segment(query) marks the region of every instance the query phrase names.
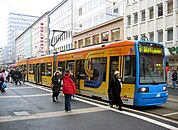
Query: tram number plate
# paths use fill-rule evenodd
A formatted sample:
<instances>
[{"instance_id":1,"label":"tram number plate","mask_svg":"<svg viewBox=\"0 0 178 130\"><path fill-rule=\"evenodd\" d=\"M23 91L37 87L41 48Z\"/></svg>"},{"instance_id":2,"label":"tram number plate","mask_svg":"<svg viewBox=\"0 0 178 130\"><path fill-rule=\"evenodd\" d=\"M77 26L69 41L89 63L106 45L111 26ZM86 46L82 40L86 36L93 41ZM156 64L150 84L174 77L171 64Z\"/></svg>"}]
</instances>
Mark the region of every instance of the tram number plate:
<instances>
[{"instance_id":1,"label":"tram number plate","mask_svg":"<svg viewBox=\"0 0 178 130\"><path fill-rule=\"evenodd\" d=\"M156 97L160 97L160 93L159 92L156 96Z\"/></svg>"}]
</instances>

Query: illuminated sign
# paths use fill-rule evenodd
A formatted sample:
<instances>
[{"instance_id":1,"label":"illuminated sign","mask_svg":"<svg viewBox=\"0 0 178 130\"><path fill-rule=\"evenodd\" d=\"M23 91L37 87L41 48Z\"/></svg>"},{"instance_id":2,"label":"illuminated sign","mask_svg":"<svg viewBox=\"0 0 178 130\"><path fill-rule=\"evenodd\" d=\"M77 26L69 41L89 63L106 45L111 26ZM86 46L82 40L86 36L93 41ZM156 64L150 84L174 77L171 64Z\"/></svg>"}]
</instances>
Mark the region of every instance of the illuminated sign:
<instances>
[{"instance_id":1,"label":"illuminated sign","mask_svg":"<svg viewBox=\"0 0 178 130\"><path fill-rule=\"evenodd\" d=\"M162 54L162 48L156 48L152 47L140 46L139 49L140 52L145 53L149 53L158 54Z\"/></svg>"}]
</instances>

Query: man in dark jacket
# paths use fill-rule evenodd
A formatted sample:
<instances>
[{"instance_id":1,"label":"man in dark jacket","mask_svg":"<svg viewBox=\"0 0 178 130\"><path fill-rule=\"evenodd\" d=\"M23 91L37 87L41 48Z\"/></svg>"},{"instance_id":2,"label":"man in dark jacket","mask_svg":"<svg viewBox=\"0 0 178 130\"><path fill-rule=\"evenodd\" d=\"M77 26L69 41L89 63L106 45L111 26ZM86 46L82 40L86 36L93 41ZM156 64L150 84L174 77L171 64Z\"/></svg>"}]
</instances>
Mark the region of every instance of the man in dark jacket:
<instances>
[{"instance_id":1,"label":"man in dark jacket","mask_svg":"<svg viewBox=\"0 0 178 130\"><path fill-rule=\"evenodd\" d=\"M176 88L177 75L177 74L176 70L173 70L172 79L172 89Z\"/></svg>"},{"instance_id":2,"label":"man in dark jacket","mask_svg":"<svg viewBox=\"0 0 178 130\"><path fill-rule=\"evenodd\" d=\"M61 76L60 78L61 72L57 70L52 78L52 82L53 86L52 90L53 92L52 99L53 97L53 102L56 102L57 99L58 101L58 96L60 92L61 86ZM55 99L56 97L56 100Z\"/></svg>"},{"instance_id":3,"label":"man in dark jacket","mask_svg":"<svg viewBox=\"0 0 178 130\"><path fill-rule=\"evenodd\" d=\"M113 107L113 105L119 106L118 109L118 110L122 110L122 107L123 103L120 96L122 86L121 79L119 77L120 74L119 71L115 71L114 75L112 79L111 84L108 89L108 93L110 97L112 94L112 99L110 101L110 106Z\"/></svg>"},{"instance_id":4,"label":"man in dark jacket","mask_svg":"<svg viewBox=\"0 0 178 130\"><path fill-rule=\"evenodd\" d=\"M21 86L21 81L20 81L22 76L21 71L20 73L19 69L17 69L14 74L15 83L17 86L18 82L19 82Z\"/></svg>"}]
</instances>

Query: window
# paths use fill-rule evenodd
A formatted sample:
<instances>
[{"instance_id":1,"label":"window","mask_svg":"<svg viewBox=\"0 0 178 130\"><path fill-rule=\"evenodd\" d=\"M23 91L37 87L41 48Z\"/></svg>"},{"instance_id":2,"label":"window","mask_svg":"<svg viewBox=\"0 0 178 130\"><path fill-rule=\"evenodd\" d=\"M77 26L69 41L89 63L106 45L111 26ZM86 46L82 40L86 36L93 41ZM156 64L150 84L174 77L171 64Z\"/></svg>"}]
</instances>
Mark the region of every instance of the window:
<instances>
[{"instance_id":1,"label":"window","mask_svg":"<svg viewBox=\"0 0 178 130\"><path fill-rule=\"evenodd\" d=\"M105 33L101 33L102 41L103 42L108 42L109 40L109 32L103 32Z\"/></svg>"},{"instance_id":2,"label":"window","mask_svg":"<svg viewBox=\"0 0 178 130\"><path fill-rule=\"evenodd\" d=\"M155 8L151 7L149 9L149 19L153 19L154 17L154 9Z\"/></svg>"},{"instance_id":3,"label":"window","mask_svg":"<svg viewBox=\"0 0 178 130\"><path fill-rule=\"evenodd\" d=\"M29 67L29 74L33 74L33 64L30 64Z\"/></svg>"},{"instance_id":4,"label":"window","mask_svg":"<svg viewBox=\"0 0 178 130\"><path fill-rule=\"evenodd\" d=\"M131 37L127 37L127 40L131 40Z\"/></svg>"},{"instance_id":5,"label":"window","mask_svg":"<svg viewBox=\"0 0 178 130\"><path fill-rule=\"evenodd\" d=\"M78 47L81 48L83 47L83 39L82 39L78 41Z\"/></svg>"},{"instance_id":6,"label":"window","mask_svg":"<svg viewBox=\"0 0 178 130\"><path fill-rule=\"evenodd\" d=\"M121 39L120 38L120 28L115 29L111 30L111 40L114 41Z\"/></svg>"},{"instance_id":7,"label":"window","mask_svg":"<svg viewBox=\"0 0 178 130\"><path fill-rule=\"evenodd\" d=\"M83 7L79 8L79 16L83 15L82 14L82 8Z\"/></svg>"},{"instance_id":8,"label":"window","mask_svg":"<svg viewBox=\"0 0 178 130\"><path fill-rule=\"evenodd\" d=\"M173 13L173 0L168 0L167 5L167 14Z\"/></svg>"},{"instance_id":9,"label":"window","mask_svg":"<svg viewBox=\"0 0 178 130\"><path fill-rule=\"evenodd\" d=\"M74 48L77 48L77 41L74 41Z\"/></svg>"},{"instance_id":10,"label":"window","mask_svg":"<svg viewBox=\"0 0 178 130\"><path fill-rule=\"evenodd\" d=\"M158 33L158 42L163 42L163 30L160 30L156 33Z\"/></svg>"},{"instance_id":11,"label":"window","mask_svg":"<svg viewBox=\"0 0 178 130\"><path fill-rule=\"evenodd\" d=\"M137 12L133 14L134 16L134 24L137 24L138 22L138 13Z\"/></svg>"},{"instance_id":12,"label":"window","mask_svg":"<svg viewBox=\"0 0 178 130\"><path fill-rule=\"evenodd\" d=\"M89 37L87 38L85 38L85 46L87 46L91 44L91 38Z\"/></svg>"},{"instance_id":13,"label":"window","mask_svg":"<svg viewBox=\"0 0 178 130\"><path fill-rule=\"evenodd\" d=\"M150 32L149 35L149 39L150 41L154 41L154 32Z\"/></svg>"},{"instance_id":14,"label":"window","mask_svg":"<svg viewBox=\"0 0 178 130\"><path fill-rule=\"evenodd\" d=\"M98 24L98 16L97 16L93 18L93 24L94 26Z\"/></svg>"},{"instance_id":15,"label":"window","mask_svg":"<svg viewBox=\"0 0 178 130\"><path fill-rule=\"evenodd\" d=\"M91 69L93 73L92 74L90 78L90 80L95 81L101 81L105 82L106 80L106 72L107 58L94 58L96 59L91 59Z\"/></svg>"},{"instance_id":16,"label":"window","mask_svg":"<svg viewBox=\"0 0 178 130\"><path fill-rule=\"evenodd\" d=\"M126 83L135 83L136 69L135 65L136 59L135 61L135 56L127 55L129 56L125 56L124 59L124 67L123 78L123 82Z\"/></svg>"},{"instance_id":17,"label":"window","mask_svg":"<svg viewBox=\"0 0 178 130\"><path fill-rule=\"evenodd\" d=\"M134 35L136 36L133 36L134 40L138 40L138 35Z\"/></svg>"},{"instance_id":18,"label":"window","mask_svg":"<svg viewBox=\"0 0 178 130\"><path fill-rule=\"evenodd\" d=\"M45 76L45 63L41 63L41 75Z\"/></svg>"},{"instance_id":19,"label":"window","mask_svg":"<svg viewBox=\"0 0 178 130\"><path fill-rule=\"evenodd\" d=\"M173 28L168 28L167 31L167 41L172 41L173 39Z\"/></svg>"},{"instance_id":20,"label":"window","mask_svg":"<svg viewBox=\"0 0 178 130\"><path fill-rule=\"evenodd\" d=\"M63 73L64 73L65 69L66 69L65 66L65 61L61 61L59 62L58 63L58 70Z\"/></svg>"},{"instance_id":21,"label":"window","mask_svg":"<svg viewBox=\"0 0 178 130\"><path fill-rule=\"evenodd\" d=\"M93 37L93 44L95 44L99 43L99 34L95 35Z\"/></svg>"},{"instance_id":22,"label":"window","mask_svg":"<svg viewBox=\"0 0 178 130\"><path fill-rule=\"evenodd\" d=\"M46 66L46 76L51 76L52 74L52 63L47 63Z\"/></svg>"},{"instance_id":23,"label":"window","mask_svg":"<svg viewBox=\"0 0 178 130\"><path fill-rule=\"evenodd\" d=\"M145 10L142 10L141 13L141 22L145 21L145 15L146 17L145 13Z\"/></svg>"},{"instance_id":24,"label":"window","mask_svg":"<svg viewBox=\"0 0 178 130\"><path fill-rule=\"evenodd\" d=\"M158 17L163 16L163 4L159 4L158 6L157 4L158 12Z\"/></svg>"},{"instance_id":25,"label":"window","mask_svg":"<svg viewBox=\"0 0 178 130\"><path fill-rule=\"evenodd\" d=\"M131 0L127 0L126 3L127 1L127 5L131 4Z\"/></svg>"},{"instance_id":26,"label":"window","mask_svg":"<svg viewBox=\"0 0 178 130\"><path fill-rule=\"evenodd\" d=\"M84 70L85 60L77 60L76 63L76 79L85 79L86 77L85 68ZM80 84L78 82L78 80L76 81L77 83L75 84ZM80 85L76 85L78 86Z\"/></svg>"},{"instance_id":27,"label":"window","mask_svg":"<svg viewBox=\"0 0 178 130\"><path fill-rule=\"evenodd\" d=\"M127 18L127 26L130 26L131 24L131 15L128 15Z\"/></svg>"}]
</instances>

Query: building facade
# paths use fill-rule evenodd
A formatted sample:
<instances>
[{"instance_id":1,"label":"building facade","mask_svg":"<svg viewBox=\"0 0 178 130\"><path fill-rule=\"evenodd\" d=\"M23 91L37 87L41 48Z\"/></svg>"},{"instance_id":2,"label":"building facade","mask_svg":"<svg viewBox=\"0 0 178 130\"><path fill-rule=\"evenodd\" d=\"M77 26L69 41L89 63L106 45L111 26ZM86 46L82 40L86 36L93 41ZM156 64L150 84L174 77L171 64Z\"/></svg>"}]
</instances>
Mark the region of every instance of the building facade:
<instances>
[{"instance_id":1,"label":"building facade","mask_svg":"<svg viewBox=\"0 0 178 130\"><path fill-rule=\"evenodd\" d=\"M85 46L89 46L95 44L107 42L110 42L122 40L124 39L124 28L123 24L124 22L123 17L119 17L106 22L96 26L83 31L75 34L73 37L73 48L81 48ZM120 25L122 26L119 26Z\"/></svg>"},{"instance_id":2,"label":"building facade","mask_svg":"<svg viewBox=\"0 0 178 130\"><path fill-rule=\"evenodd\" d=\"M49 36L50 46L49 44L50 54L54 52L55 51L59 52L62 51L71 49L72 42L73 26L73 16L75 13L74 9L73 11L73 6L75 6L75 3L73 3L73 0L64 0L61 2L55 7L50 11L49 16ZM55 47L51 46L51 44L55 44ZM53 31L56 30L55 32Z\"/></svg>"},{"instance_id":3,"label":"building facade","mask_svg":"<svg viewBox=\"0 0 178 130\"><path fill-rule=\"evenodd\" d=\"M46 13L42 15L39 19L34 22L31 27L31 37L32 42L31 46L33 51L32 52L32 57L40 57L40 56L48 54L48 21L49 23L48 17L48 13L50 12L46 12ZM28 40L27 38L26 40Z\"/></svg>"},{"instance_id":4,"label":"building facade","mask_svg":"<svg viewBox=\"0 0 178 130\"><path fill-rule=\"evenodd\" d=\"M17 36L18 36L27 28L37 19L40 17L35 16L25 15L23 14L9 13L9 16L7 26L7 45L8 49L6 63L7 64L15 63L16 55L15 40Z\"/></svg>"},{"instance_id":5,"label":"building facade","mask_svg":"<svg viewBox=\"0 0 178 130\"><path fill-rule=\"evenodd\" d=\"M160 42L161 43L173 54L178 54L178 5L178 1L176 0L127 0L125 3L125 11L124 15L125 23L124 22L125 28L124 27L125 32L125 36L124 39L128 39L137 40L141 38L144 35L148 37L150 41ZM168 60L172 66L175 66L171 63L173 59L173 63L174 62L175 56L169 56ZM178 57L177 60L178 62Z\"/></svg>"},{"instance_id":6,"label":"building facade","mask_svg":"<svg viewBox=\"0 0 178 130\"><path fill-rule=\"evenodd\" d=\"M76 2L76 6L74 6L74 10L78 11L77 12L75 17L74 15L74 30L77 32L79 32L87 29L101 24L105 22L113 19L124 15L123 5L123 0L79 0Z\"/></svg>"}]
</instances>

